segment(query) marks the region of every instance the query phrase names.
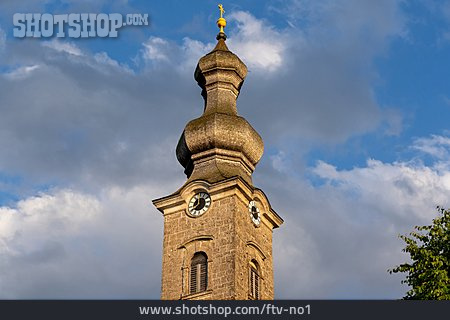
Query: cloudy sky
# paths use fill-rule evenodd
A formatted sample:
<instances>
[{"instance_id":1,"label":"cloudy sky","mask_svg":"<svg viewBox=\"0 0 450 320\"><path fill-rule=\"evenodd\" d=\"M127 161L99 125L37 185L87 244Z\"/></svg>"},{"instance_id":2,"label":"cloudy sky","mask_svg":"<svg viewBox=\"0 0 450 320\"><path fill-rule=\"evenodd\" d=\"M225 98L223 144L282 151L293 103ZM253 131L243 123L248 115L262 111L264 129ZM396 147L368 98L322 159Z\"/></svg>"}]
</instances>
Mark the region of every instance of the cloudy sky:
<instances>
[{"instance_id":1,"label":"cloudy sky","mask_svg":"<svg viewBox=\"0 0 450 320\"><path fill-rule=\"evenodd\" d=\"M0 298L159 298L163 219L150 200L172 193L185 182L184 170L175 159L175 146L186 122L200 115L204 104L192 75L198 59L215 45L217 1L61 0L0 1ZM227 21L228 46L248 65L249 73L238 100L238 112L246 118L265 140L265 153L254 174L254 184L264 190L286 224L274 231L274 258L276 298L303 299L397 299L408 289L400 283L404 275L389 275L386 270L408 259L398 235L411 231L414 225L429 224L436 215L435 206L450 207L450 87L450 1L401 0L251 0L247 1L223 1ZM150 26L122 27L117 38L13 38L13 13L46 13L149 13Z\"/></svg>"}]
</instances>

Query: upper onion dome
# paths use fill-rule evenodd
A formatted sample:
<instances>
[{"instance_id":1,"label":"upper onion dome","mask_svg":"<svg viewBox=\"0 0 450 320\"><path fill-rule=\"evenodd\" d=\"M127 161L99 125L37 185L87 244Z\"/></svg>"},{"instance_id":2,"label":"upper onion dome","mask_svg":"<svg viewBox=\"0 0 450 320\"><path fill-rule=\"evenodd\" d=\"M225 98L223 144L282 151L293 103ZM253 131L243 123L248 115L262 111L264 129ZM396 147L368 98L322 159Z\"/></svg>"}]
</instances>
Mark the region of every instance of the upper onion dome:
<instances>
[{"instance_id":1,"label":"upper onion dome","mask_svg":"<svg viewBox=\"0 0 450 320\"><path fill-rule=\"evenodd\" d=\"M184 166L185 172L190 180L202 179L212 183L233 176L240 176L251 184L251 175L256 165L262 156L264 147L261 137L245 119L237 114L236 101L247 73L247 67L239 58L228 49L225 43L226 36L222 28L227 24L222 16L223 10L217 24L222 30L217 36L217 45L211 52L202 57L199 61L194 74L195 79L202 90L202 95L205 101L204 110L202 116L189 122L186 126L179 140L176 151L178 161Z\"/></svg>"}]
</instances>

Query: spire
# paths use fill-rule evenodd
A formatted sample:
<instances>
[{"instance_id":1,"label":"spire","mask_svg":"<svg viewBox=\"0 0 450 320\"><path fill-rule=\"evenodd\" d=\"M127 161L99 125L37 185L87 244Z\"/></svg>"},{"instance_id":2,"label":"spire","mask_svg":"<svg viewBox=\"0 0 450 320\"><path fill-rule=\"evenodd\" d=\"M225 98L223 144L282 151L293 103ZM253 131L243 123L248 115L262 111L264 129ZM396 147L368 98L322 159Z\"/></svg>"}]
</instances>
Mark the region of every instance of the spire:
<instances>
[{"instance_id":1,"label":"spire","mask_svg":"<svg viewBox=\"0 0 450 320\"><path fill-rule=\"evenodd\" d=\"M251 175L263 152L263 142L260 136L244 118L238 115L236 102L247 73L247 67L236 55L229 50L225 43L226 36L222 29L226 26L226 21L223 17L224 10L222 5L219 5L220 17L217 21L220 31L217 37L217 45L211 52L200 58L194 74L195 79L202 90L201 94L204 99L204 110L202 116L189 122L186 126L179 140L176 151L178 160L183 166L189 180L205 180L212 183L236 176L240 176L251 185Z\"/></svg>"}]
</instances>

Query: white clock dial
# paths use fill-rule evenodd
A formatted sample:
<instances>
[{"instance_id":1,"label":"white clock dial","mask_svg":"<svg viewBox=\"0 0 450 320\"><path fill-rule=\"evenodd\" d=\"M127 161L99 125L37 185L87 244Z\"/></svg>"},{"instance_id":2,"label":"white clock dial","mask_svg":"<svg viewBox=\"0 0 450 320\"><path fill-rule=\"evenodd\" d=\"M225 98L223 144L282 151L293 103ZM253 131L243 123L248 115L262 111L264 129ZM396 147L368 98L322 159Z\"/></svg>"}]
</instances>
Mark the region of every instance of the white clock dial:
<instances>
[{"instance_id":1,"label":"white clock dial","mask_svg":"<svg viewBox=\"0 0 450 320\"><path fill-rule=\"evenodd\" d=\"M259 226L261 222L260 211L258 207L256 205L255 201L250 201L248 207L250 213L250 217L255 226Z\"/></svg>"},{"instance_id":2,"label":"white clock dial","mask_svg":"<svg viewBox=\"0 0 450 320\"><path fill-rule=\"evenodd\" d=\"M205 213L209 208L211 204L211 198L209 194L205 192L199 192L193 196L189 202L188 210L191 215L194 216L199 216Z\"/></svg>"}]
</instances>

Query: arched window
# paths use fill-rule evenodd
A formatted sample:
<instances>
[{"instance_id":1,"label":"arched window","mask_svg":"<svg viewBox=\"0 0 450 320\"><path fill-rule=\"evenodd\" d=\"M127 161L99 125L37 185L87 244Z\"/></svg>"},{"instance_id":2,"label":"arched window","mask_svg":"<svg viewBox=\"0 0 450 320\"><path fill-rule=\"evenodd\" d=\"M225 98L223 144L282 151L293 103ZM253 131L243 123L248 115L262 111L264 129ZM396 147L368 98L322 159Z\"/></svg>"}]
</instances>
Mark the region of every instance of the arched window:
<instances>
[{"instance_id":1,"label":"arched window","mask_svg":"<svg viewBox=\"0 0 450 320\"><path fill-rule=\"evenodd\" d=\"M207 258L206 254L203 252L198 252L194 254L194 255L191 261L190 276L190 294L201 292L207 289Z\"/></svg>"},{"instance_id":2,"label":"arched window","mask_svg":"<svg viewBox=\"0 0 450 320\"><path fill-rule=\"evenodd\" d=\"M249 295L251 299L259 300L260 298L260 279L259 266L255 259L250 261L249 276Z\"/></svg>"}]
</instances>

